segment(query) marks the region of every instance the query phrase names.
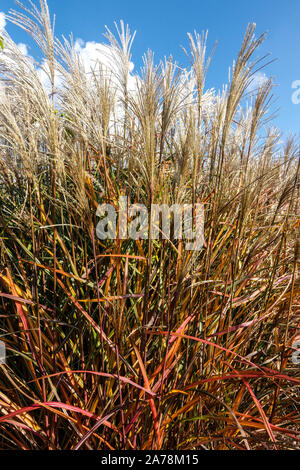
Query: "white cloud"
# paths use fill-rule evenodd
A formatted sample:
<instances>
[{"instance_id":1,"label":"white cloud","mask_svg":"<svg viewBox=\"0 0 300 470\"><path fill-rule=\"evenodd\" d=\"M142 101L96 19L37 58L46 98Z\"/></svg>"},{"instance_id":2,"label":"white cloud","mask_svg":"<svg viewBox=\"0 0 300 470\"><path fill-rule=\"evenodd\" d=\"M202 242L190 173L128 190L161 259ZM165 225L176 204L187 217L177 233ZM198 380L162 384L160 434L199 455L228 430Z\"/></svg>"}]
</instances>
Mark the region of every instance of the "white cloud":
<instances>
[{"instance_id":1,"label":"white cloud","mask_svg":"<svg viewBox=\"0 0 300 470\"><path fill-rule=\"evenodd\" d=\"M104 65L108 65L109 60L110 50L109 46L93 41L85 42L80 38L75 41L75 50L80 56L82 60L87 72L93 69L98 61L104 64Z\"/></svg>"},{"instance_id":2,"label":"white cloud","mask_svg":"<svg viewBox=\"0 0 300 470\"><path fill-rule=\"evenodd\" d=\"M85 67L87 74L94 70L97 63L102 64L104 71L111 76L112 83L118 88L118 83L117 76L120 72L120 58L110 45L91 41L85 43L82 39L78 38L75 42L75 50L80 56ZM134 92L136 89L136 76L132 73L134 69L134 65L131 61L129 65L128 87L129 91Z\"/></svg>"},{"instance_id":3,"label":"white cloud","mask_svg":"<svg viewBox=\"0 0 300 470\"><path fill-rule=\"evenodd\" d=\"M97 63L102 64L105 72L111 76L112 83L118 90L119 86L118 81L116 77L120 67L120 59L117 54L110 45L108 45L94 41L90 41L86 42L79 38L77 38L74 44L75 51L80 57L84 66L86 74L89 76L93 70L95 70ZM37 72L42 84L47 92L50 94L51 90L48 67L47 61L43 60L40 66L36 68ZM130 61L129 70L128 85L129 91L133 92L136 90L137 76L133 75L134 64ZM17 46L21 52L29 61L33 63L35 62L32 56L30 55L28 47L25 43L18 43ZM61 88L64 79L59 71L56 71L55 78L55 90ZM0 12L0 32L5 26L6 22L4 13Z\"/></svg>"},{"instance_id":4,"label":"white cloud","mask_svg":"<svg viewBox=\"0 0 300 470\"><path fill-rule=\"evenodd\" d=\"M86 68L87 73L94 68L97 63L98 62L112 69L112 71L116 71L117 67L117 58L113 53L112 48L108 45L102 43L98 43L94 41L89 41L85 43L81 38L77 38L75 42L75 50L81 57ZM134 65L131 61L129 71L132 72L134 68Z\"/></svg>"},{"instance_id":5,"label":"white cloud","mask_svg":"<svg viewBox=\"0 0 300 470\"><path fill-rule=\"evenodd\" d=\"M116 77L118 73L118 58L111 46L93 41L84 42L81 38L77 38L74 44L75 51L80 57L84 66L86 74L89 75L95 69L97 64L102 64L104 71L111 75L112 82L117 88L118 84ZM41 81L46 90L50 92L49 72L47 74L48 67L46 62L44 61L38 70L38 74ZM134 91L136 88L136 78L132 73L134 65L131 61L129 68L128 87L130 91ZM62 85L63 78L59 72L56 72L55 85L56 90ZM26 47L26 53L27 51L26 45L21 45Z\"/></svg>"},{"instance_id":6,"label":"white cloud","mask_svg":"<svg viewBox=\"0 0 300 470\"><path fill-rule=\"evenodd\" d=\"M260 87L266 83L268 79L267 75L265 73L261 72L257 72L252 78L252 81L249 87L248 86L248 91L251 93L257 91L259 87Z\"/></svg>"},{"instance_id":7,"label":"white cloud","mask_svg":"<svg viewBox=\"0 0 300 470\"><path fill-rule=\"evenodd\" d=\"M25 56L29 57L28 50L28 49L27 45L23 43L21 43L17 44L17 45L19 49L22 53Z\"/></svg>"},{"instance_id":8,"label":"white cloud","mask_svg":"<svg viewBox=\"0 0 300 470\"><path fill-rule=\"evenodd\" d=\"M0 31L1 33L4 29L6 25L6 23L5 14L2 12L0 12Z\"/></svg>"}]
</instances>

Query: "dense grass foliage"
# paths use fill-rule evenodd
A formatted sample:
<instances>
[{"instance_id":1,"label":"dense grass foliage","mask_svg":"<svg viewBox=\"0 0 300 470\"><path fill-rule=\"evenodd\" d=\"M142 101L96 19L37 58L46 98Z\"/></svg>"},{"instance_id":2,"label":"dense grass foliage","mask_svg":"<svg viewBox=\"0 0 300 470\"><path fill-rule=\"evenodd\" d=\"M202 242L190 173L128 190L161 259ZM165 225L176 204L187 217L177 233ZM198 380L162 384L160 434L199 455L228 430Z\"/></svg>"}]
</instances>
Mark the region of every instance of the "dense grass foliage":
<instances>
[{"instance_id":1,"label":"dense grass foliage","mask_svg":"<svg viewBox=\"0 0 300 470\"><path fill-rule=\"evenodd\" d=\"M150 51L146 56L140 76L132 76L130 62L133 37L122 21L115 35L107 29L107 64L95 63L92 70L85 67L72 41L55 38L46 2L41 0L40 10L32 5L24 14L12 12L8 19L28 31L43 54L40 65L23 55L7 33L3 33L3 48L0 52L1 105L0 112L0 338L6 344L7 362L0 366L0 449L291 449L299 447L299 366L291 361L292 347L299 332L299 147L292 137L282 144L280 133L269 125L272 114L272 80L257 81L257 72L265 61L256 54L265 36L254 37L255 25L249 25L226 86L221 93L205 89L205 78L211 57L206 52L206 35L189 35L190 70L181 70L171 58L156 66ZM97 204L107 202L116 206L120 195L127 195L132 203L203 204L205 211L205 245L201 251L186 251L183 240L97 240ZM48 76L46 87L41 81L40 66Z\"/></svg>"}]
</instances>

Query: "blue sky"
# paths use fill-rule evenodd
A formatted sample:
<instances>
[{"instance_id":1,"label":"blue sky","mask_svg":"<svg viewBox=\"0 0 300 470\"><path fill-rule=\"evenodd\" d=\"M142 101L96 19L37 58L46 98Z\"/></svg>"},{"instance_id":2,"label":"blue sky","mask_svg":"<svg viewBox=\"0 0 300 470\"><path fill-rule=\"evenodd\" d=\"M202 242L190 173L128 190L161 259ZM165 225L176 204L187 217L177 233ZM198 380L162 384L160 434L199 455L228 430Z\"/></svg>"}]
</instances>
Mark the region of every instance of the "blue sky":
<instances>
[{"instance_id":1,"label":"blue sky","mask_svg":"<svg viewBox=\"0 0 300 470\"><path fill-rule=\"evenodd\" d=\"M56 35L73 33L75 38L79 37L86 41L104 42L105 25L113 29L113 22L122 19L130 25L131 29L137 31L133 49L133 60L136 70L140 68L142 54L149 48L153 50L157 61L170 53L181 65L187 65L187 60L180 46L188 46L186 32L208 30L208 45L210 49L217 39L218 43L208 75L207 87L220 88L227 80L229 67L236 56L246 27L248 22L255 22L257 26L257 34L268 31L267 39L259 51L261 55L271 52L271 58L277 60L265 69L265 74L274 76L276 86L273 93L277 99L274 108L279 108L280 115L275 122L286 134L290 132L299 134L300 106L292 103L292 83L300 78L300 26L300 0L184 0L152 0L145 2L138 0L47 0L51 11L56 13ZM8 25L7 30L16 42L31 43L24 33L12 25ZM15 8L14 0L1 0L0 10L6 13L11 8Z\"/></svg>"}]
</instances>

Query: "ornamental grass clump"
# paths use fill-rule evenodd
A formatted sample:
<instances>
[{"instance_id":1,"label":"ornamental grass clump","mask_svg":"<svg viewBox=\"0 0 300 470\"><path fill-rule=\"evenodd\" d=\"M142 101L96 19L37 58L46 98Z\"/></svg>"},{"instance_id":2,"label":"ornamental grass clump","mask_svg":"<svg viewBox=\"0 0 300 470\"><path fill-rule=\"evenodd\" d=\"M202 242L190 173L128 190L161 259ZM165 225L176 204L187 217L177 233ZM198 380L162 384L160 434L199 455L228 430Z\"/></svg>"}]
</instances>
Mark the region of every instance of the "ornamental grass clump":
<instances>
[{"instance_id":1,"label":"ornamental grass clump","mask_svg":"<svg viewBox=\"0 0 300 470\"><path fill-rule=\"evenodd\" d=\"M210 449L296 449L300 441L299 398L299 365L294 345L299 333L299 201L299 143L292 137L283 143L280 132L272 126L273 100L273 79L257 80L257 73L267 60L258 54L265 35L255 37L255 24L248 25L239 53L230 71L229 81L219 93L204 86L213 51L207 53L206 34L189 34L189 68L181 69L172 57L156 65L151 51L144 56L141 74L133 74L131 57L134 35L123 22L116 26L116 34L107 28L103 58L87 65L72 38L57 39L46 1L41 0L39 8L31 3L20 11L11 11L7 19L27 31L41 52L37 61L23 53L4 30L0 53L0 339L5 344L6 358L0 365L0 448L30 450L113 449ZM203 249L188 251L182 239L97 239L98 204L108 203L116 208L120 195L151 210L151 204L201 204L205 212Z\"/></svg>"}]
</instances>

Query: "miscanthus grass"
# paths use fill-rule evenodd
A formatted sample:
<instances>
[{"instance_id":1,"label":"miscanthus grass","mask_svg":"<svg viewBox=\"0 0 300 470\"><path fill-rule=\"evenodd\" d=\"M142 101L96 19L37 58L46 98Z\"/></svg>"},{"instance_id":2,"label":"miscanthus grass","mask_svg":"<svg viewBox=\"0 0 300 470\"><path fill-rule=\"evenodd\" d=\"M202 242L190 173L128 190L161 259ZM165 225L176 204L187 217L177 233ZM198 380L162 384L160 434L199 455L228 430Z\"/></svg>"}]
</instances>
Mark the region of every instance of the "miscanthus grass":
<instances>
[{"instance_id":1,"label":"miscanthus grass","mask_svg":"<svg viewBox=\"0 0 300 470\"><path fill-rule=\"evenodd\" d=\"M107 30L107 57L87 68L72 39L57 39L47 5L43 0L38 7L31 3L18 12L11 11L8 19L27 31L40 49L40 64L25 56L6 32L1 33L0 66L1 98L0 115L0 338L6 349L6 362L0 365L0 449L293 449L299 447L299 363L292 361L293 347L299 334L299 144L293 137L283 142L279 131L272 127L272 79L257 81L257 73L267 60L258 53L265 36L255 36L255 25L248 26L238 55L231 68L228 83L220 93L206 89L205 80L212 53L206 50L206 34L188 34L190 69L181 69L171 57L155 66L152 52L146 54L140 75L131 74L131 50L134 36L122 21L114 32ZM96 233L98 203L116 204L120 195L127 195L131 201L145 204L202 203L205 208L205 245L201 251L186 251L181 240L97 240ZM42 82L41 70L48 83Z\"/></svg>"}]
</instances>

